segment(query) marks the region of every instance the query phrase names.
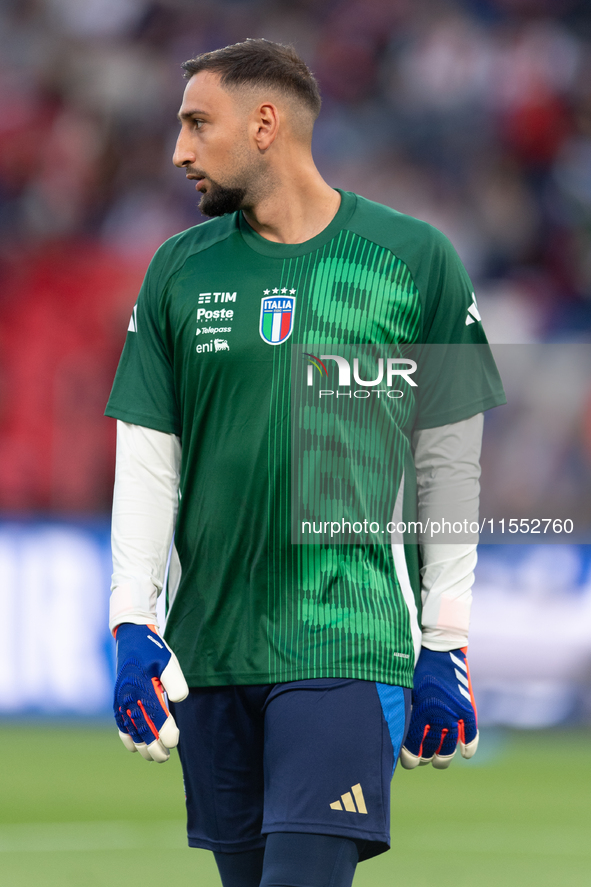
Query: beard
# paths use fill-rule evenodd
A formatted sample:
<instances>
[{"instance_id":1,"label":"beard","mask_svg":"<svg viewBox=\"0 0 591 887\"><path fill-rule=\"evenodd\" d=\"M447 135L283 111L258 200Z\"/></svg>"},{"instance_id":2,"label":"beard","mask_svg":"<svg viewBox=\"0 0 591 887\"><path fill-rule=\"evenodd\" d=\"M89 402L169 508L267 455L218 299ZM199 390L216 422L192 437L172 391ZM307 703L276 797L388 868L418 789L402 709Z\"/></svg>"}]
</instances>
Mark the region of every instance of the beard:
<instances>
[{"instance_id":1,"label":"beard","mask_svg":"<svg viewBox=\"0 0 591 887\"><path fill-rule=\"evenodd\" d=\"M185 172L208 180L209 188L201 197L198 205L201 212L208 217L216 217L250 208L268 193L272 183L267 166L263 159L254 157L247 145L240 143L235 146L229 164L233 170L226 180L225 185L207 175L204 169L188 166Z\"/></svg>"},{"instance_id":2,"label":"beard","mask_svg":"<svg viewBox=\"0 0 591 887\"><path fill-rule=\"evenodd\" d=\"M243 208L245 199L247 194L247 189L242 187L228 187L220 184L210 179L211 185L210 189L203 195L199 203L199 208L202 213L210 217L215 217L230 213L233 213Z\"/></svg>"}]
</instances>

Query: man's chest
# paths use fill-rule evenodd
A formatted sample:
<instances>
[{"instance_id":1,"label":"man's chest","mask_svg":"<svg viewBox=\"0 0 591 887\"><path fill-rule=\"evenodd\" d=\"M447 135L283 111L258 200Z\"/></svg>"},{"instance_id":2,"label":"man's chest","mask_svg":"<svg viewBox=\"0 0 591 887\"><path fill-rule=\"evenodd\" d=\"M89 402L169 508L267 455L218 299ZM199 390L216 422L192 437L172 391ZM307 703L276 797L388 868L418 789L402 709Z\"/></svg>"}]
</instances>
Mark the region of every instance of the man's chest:
<instances>
[{"instance_id":1,"label":"man's chest","mask_svg":"<svg viewBox=\"0 0 591 887\"><path fill-rule=\"evenodd\" d=\"M274 362L277 351L288 349L294 344L390 344L415 341L420 307L417 293L408 291L385 264L381 274L362 274L356 269L347 268L336 258L300 257L296 260L260 258L258 262L230 260L221 256L210 263L189 263L170 285L165 306L165 322L175 362L180 359L185 366L188 360L197 370L203 359Z\"/></svg>"}]
</instances>

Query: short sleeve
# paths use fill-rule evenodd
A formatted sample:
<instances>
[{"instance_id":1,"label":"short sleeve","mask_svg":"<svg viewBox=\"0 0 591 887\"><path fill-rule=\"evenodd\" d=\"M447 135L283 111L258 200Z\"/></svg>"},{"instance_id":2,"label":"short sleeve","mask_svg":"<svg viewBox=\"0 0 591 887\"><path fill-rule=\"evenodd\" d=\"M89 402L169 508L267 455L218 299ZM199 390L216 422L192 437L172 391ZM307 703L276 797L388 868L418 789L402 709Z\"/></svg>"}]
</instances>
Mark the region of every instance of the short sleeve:
<instances>
[{"instance_id":1,"label":"short sleeve","mask_svg":"<svg viewBox=\"0 0 591 887\"><path fill-rule=\"evenodd\" d=\"M503 386L484 331L471 281L459 257L451 244L442 233L431 228L432 242L427 253L430 263L423 280L423 328L420 346L417 351L418 413L415 427L419 429L454 423L506 402Z\"/></svg>"},{"instance_id":2,"label":"short sleeve","mask_svg":"<svg viewBox=\"0 0 591 887\"><path fill-rule=\"evenodd\" d=\"M126 339L105 414L109 416L166 433L180 434L180 418L175 392L172 356L165 340L161 315L162 289L161 280L166 277L159 268L158 253L148 270L130 320Z\"/></svg>"}]
</instances>

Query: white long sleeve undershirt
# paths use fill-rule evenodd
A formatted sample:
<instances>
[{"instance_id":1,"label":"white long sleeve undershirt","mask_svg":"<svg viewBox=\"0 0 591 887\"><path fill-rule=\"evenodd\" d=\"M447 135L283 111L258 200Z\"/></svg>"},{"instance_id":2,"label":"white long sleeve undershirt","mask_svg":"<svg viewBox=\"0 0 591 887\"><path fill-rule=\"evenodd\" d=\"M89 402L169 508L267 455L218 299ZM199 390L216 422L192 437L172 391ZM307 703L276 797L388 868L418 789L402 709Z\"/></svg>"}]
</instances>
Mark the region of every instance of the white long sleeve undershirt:
<instances>
[{"instance_id":1,"label":"white long sleeve undershirt","mask_svg":"<svg viewBox=\"0 0 591 887\"><path fill-rule=\"evenodd\" d=\"M180 474L181 447L179 437L140 426L117 421L117 456L112 519L112 544L113 566L110 607L110 630L123 622L157 625L156 603L163 586L178 508L178 490Z\"/></svg>"},{"instance_id":2,"label":"white long sleeve undershirt","mask_svg":"<svg viewBox=\"0 0 591 887\"><path fill-rule=\"evenodd\" d=\"M177 515L181 452L180 440L176 436L118 420L117 425L117 460L112 523L113 574L110 607L110 630L121 623L157 624L156 601L162 589ZM461 422L417 432L413 439L419 502L419 520L443 514L452 488L455 502L461 501L463 517L478 520L479 463L483 418L481 414ZM467 645L473 575L476 559L476 544L428 544L421 546L422 570L423 631L422 644L434 650L450 650Z\"/></svg>"},{"instance_id":3,"label":"white long sleeve undershirt","mask_svg":"<svg viewBox=\"0 0 591 887\"><path fill-rule=\"evenodd\" d=\"M417 482L419 519L425 523L427 518L433 521L478 521L480 482L480 456L484 416L480 413L466 420L417 432L413 438L413 445ZM430 543L421 545L421 592L423 608L422 617L422 645L434 650L445 651L467 646L475 567L477 561L476 542L463 544L445 543Z\"/></svg>"}]
</instances>

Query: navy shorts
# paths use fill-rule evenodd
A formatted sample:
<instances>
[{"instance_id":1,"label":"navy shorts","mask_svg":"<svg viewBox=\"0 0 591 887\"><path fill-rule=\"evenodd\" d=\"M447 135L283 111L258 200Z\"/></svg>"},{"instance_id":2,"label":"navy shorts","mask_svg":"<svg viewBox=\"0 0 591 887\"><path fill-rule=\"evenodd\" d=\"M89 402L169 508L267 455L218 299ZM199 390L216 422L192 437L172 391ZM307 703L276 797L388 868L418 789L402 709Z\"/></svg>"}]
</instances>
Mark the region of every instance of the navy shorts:
<instances>
[{"instance_id":1,"label":"navy shorts","mask_svg":"<svg viewBox=\"0 0 591 887\"><path fill-rule=\"evenodd\" d=\"M328 678L264 685L192 688L186 701L171 706L180 731L179 750L185 783L189 846L224 852L238 852L264 847L267 832L313 833L349 837L359 842L361 860L389 849L390 782L408 726L411 690L362 680Z\"/></svg>"}]
</instances>

